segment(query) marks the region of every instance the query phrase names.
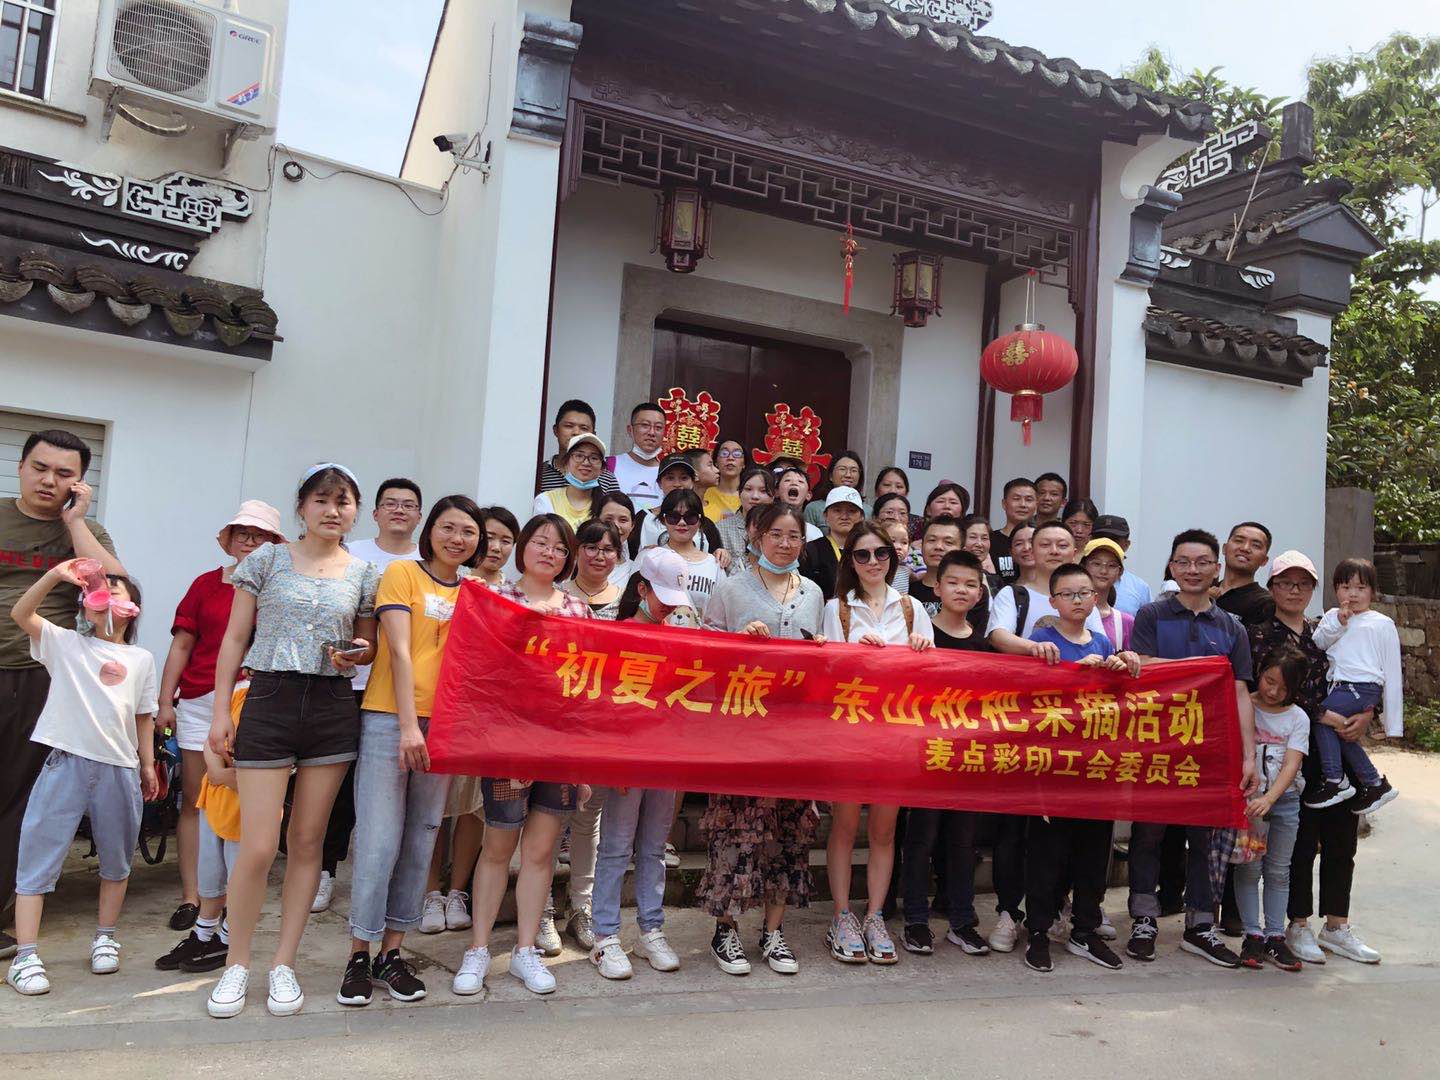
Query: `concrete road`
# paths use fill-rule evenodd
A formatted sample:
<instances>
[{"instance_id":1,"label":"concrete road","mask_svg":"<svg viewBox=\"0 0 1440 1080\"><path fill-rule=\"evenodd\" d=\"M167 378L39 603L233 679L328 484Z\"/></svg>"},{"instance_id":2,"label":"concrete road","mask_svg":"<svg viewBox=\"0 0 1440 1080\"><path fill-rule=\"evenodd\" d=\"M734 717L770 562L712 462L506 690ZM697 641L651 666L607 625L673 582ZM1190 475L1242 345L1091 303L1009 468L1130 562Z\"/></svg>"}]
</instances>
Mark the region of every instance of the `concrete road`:
<instances>
[{"instance_id":1,"label":"concrete road","mask_svg":"<svg viewBox=\"0 0 1440 1080\"><path fill-rule=\"evenodd\" d=\"M554 961L560 991L546 999L535 999L504 971L512 930L498 934L499 958L483 996L462 1001L447 990L466 934L411 937L431 996L408 1007L378 999L364 1010L344 1009L333 1000L346 953L344 876L335 909L312 920L298 968L308 1001L300 1016L277 1020L264 1012L263 989L252 983L251 1005L241 1017L221 1023L204 1016L203 1001L216 976L166 975L150 965L177 937L159 927L173 906L173 867L138 871L120 936L127 950L120 974L96 978L86 970L86 944L93 925L93 868L66 875L41 937L55 991L36 1000L0 993L7 1076L183 1077L187 1076L396 1077L482 1074L564 1078L678 1074L702 1077L1112 1077L1135 1071L1154 1077L1268 1075L1285 1066L1306 1079L1440 1076L1440 923L1433 917L1440 872L1435 839L1440 822L1440 759L1387 751L1380 759L1403 796L1376 816L1374 833L1361 842L1353 914L1355 925L1385 956L1372 968L1337 959L1300 973L1225 971L1178 951L1179 919L1165 919L1157 962L1108 973L1057 948L1054 974L1031 973L1016 954L969 959L947 945L932 958L906 956L892 969L836 965L823 951L824 910L794 914L786 927L804 966L798 977L779 977L762 966L743 980L720 973L705 952L711 924L693 911L672 912L668 927L685 967L665 976L640 965L629 983L607 983L573 947ZM1112 889L1107 908L1123 928L1124 892ZM269 909L263 929L272 933L279 916ZM757 929L747 921L744 936L751 949Z\"/></svg>"}]
</instances>

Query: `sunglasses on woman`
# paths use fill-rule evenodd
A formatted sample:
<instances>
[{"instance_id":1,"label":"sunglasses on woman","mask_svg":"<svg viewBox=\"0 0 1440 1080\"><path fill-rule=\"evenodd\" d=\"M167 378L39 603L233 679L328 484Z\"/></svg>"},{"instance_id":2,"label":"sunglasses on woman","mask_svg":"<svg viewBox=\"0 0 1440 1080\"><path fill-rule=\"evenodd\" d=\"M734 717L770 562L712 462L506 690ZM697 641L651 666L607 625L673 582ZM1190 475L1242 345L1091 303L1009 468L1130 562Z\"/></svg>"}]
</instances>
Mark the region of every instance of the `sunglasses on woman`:
<instances>
[{"instance_id":1,"label":"sunglasses on woman","mask_svg":"<svg viewBox=\"0 0 1440 1080\"><path fill-rule=\"evenodd\" d=\"M688 512L684 513L672 512L667 514L663 515L662 520L667 524L672 526L685 525L698 525L701 514L694 512Z\"/></svg>"},{"instance_id":2,"label":"sunglasses on woman","mask_svg":"<svg viewBox=\"0 0 1440 1080\"><path fill-rule=\"evenodd\" d=\"M887 547L882 547L874 549L857 549L852 554L853 561L859 565L868 565L873 559L879 563L888 563L892 557L892 549Z\"/></svg>"}]
</instances>

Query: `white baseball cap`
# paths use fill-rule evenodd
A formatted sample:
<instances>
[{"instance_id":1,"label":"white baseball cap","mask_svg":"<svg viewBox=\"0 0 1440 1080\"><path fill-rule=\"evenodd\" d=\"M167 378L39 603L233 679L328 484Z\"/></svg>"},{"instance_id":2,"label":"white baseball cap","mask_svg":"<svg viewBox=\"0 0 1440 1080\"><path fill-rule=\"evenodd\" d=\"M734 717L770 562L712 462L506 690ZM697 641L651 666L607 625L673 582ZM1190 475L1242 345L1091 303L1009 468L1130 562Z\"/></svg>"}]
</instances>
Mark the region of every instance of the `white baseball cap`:
<instances>
[{"instance_id":1,"label":"white baseball cap","mask_svg":"<svg viewBox=\"0 0 1440 1080\"><path fill-rule=\"evenodd\" d=\"M603 459L608 452L604 442L595 433L583 432L571 438L565 448L566 456L585 443L590 443L598 449L600 455Z\"/></svg>"},{"instance_id":2,"label":"white baseball cap","mask_svg":"<svg viewBox=\"0 0 1440 1080\"><path fill-rule=\"evenodd\" d=\"M671 607L690 606L692 602L686 587L688 573L685 559L671 548L651 547L640 554L637 569L661 603Z\"/></svg>"},{"instance_id":3,"label":"white baseball cap","mask_svg":"<svg viewBox=\"0 0 1440 1080\"><path fill-rule=\"evenodd\" d=\"M846 486L836 486L830 490L826 498L825 505L826 510L840 504L849 504L863 512L864 506L861 495L855 488Z\"/></svg>"}]
</instances>

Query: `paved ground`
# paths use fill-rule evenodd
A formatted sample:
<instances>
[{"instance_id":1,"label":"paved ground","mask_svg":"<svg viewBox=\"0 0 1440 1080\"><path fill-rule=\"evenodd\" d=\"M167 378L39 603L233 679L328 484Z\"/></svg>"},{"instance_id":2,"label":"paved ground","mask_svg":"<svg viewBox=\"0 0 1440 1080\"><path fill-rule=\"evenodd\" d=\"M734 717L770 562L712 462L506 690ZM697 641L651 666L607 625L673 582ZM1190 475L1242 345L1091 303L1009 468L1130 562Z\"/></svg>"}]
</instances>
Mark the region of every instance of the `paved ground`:
<instances>
[{"instance_id":1,"label":"paved ground","mask_svg":"<svg viewBox=\"0 0 1440 1080\"><path fill-rule=\"evenodd\" d=\"M449 995L449 976L463 951L465 934L411 937L432 994L425 1002L402 1007L379 999L365 1010L344 1009L333 1001L346 950L344 877L335 910L313 919L298 967L307 995L305 1011L292 1019L269 1018L253 984L249 1010L224 1023L205 1017L203 1002L216 976L166 975L150 965L177 937L159 927L175 902L169 868L140 871L121 931L126 963L117 976L92 977L85 966L95 898L91 870L64 878L41 938L55 991L38 1000L0 992L0 1027L10 1052L5 1075L140 1077L218 1075L399 1077L454 1074L467 1067L520 1077L631 1076L673 1069L704 1076L1099 1077L1139 1068L1152 1077L1267 1073L1285 1059L1307 1080L1331 1077L1436 1076L1436 1015L1440 1008L1440 925L1432 916L1440 871L1440 758L1390 752L1382 765L1403 793L1361 845L1354 910L1356 926L1386 957L1378 968L1337 960L1299 974L1218 970L1177 951L1178 919L1165 920L1157 962L1111 974L1056 949L1056 972L1046 977L1025 970L1018 954L968 959L951 947L931 958L904 957L894 969L844 967L823 954L824 910L795 914L786 926L803 962L802 974L787 979L760 967L745 980L721 974L704 952L711 925L692 911L672 912L669 929L685 964L680 972L663 976L641 965L630 983L607 983L571 948L553 962L561 988L552 998L535 999L504 972L503 952L483 997L462 1000ZM1112 889L1107 908L1120 915L1124 894ZM279 916L270 910L263 929L272 932ZM503 951L514 937L502 931L496 944Z\"/></svg>"}]
</instances>

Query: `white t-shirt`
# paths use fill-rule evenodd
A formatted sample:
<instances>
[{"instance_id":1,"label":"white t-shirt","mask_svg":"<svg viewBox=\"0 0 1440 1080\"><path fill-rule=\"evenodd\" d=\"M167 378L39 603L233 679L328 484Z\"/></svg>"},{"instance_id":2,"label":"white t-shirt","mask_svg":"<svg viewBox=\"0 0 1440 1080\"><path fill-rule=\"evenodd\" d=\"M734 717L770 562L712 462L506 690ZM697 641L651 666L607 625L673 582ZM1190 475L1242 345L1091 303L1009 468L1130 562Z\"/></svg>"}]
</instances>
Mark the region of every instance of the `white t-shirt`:
<instances>
[{"instance_id":1,"label":"white t-shirt","mask_svg":"<svg viewBox=\"0 0 1440 1080\"><path fill-rule=\"evenodd\" d=\"M31 641L31 655L51 674L51 687L31 739L36 742L91 760L127 768L139 768L136 716L157 712L158 688L154 659L148 651L137 646L113 643L58 626L43 619L41 636Z\"/></svg>"},{"instance_id":2,"label":"white t-shirt","mask_svg":"<svg viewBox=\"0 0 1440 1080\"><path fill-rule=\"evenodd\" d=\"M852 591L846 599L850 609L850 625L848 638L844 635L839 615L840 597L832 598L825 605L821 632L827 640L857 642L867 633L875 633L889 644L908 644L902 596L891 586L887 586L886 603L878 622L869 607ZM912 613L912 632L933 641L933 629L930 617L918 601L909 600Z\"/></svg>"},{"instance_id":3,"label":"white t-shirt","mask_svg":"<svg viewBox=\"0 0 1440 1080\"><path fill-rule=\"evenodd\" d=\"M346 547L352 556L366 561L377 567L381 572L392 563L404 559L419 559L418 549L403 555L396 555L381 549L374 538L347 543ZM356 667L352 685L353 689L357 691L362 690L366 687L371 669L371 664Z\"/></svg>"},{"instance_id":4,"label":"white t-shirt","mask_svg":"<svg viewBox=\"0 0 1440 1080\"><path fill-rule=\"evenodd\" d=\"M714 590L719 573L718 564L714 556L707 554L703 560L692 562L686 558L686 587L691 599L691 604L698 619L703 621L710 597Z\"/></svg>"},{"instance_id":5,"label":"white t-shirt","mask_svg":"<svg viewBox=\"0 0 1440 1080\"><path fill-rule=\"evenodd\" d=\"M1007 587L997 591L991 600L990 616L986 632L987 637L998 629L1015 632L1017 609L1015 592ZM1048 595L1025 586L1030 596L1025 624L1017 635L1029 640L1038 620L1046 616L1058 616ZM1093 632L1105 634L1103 622L1097 610L1092 610L1084 625Z\"/></svg>"},{"instance_id":6,"label":"white t-shirt","mask_svg":"<svg viewBox=\"0 0 1440 1080\"><path fill-rule=\"evenodd\" d=\"M623 590L627 587L628 583L636 568L636 563L628 559L618 564L608 577L608 581Z\"/></svg>"},{"instance_id":7,"label":"white t-shirt","mask_svg":"<svg viewBox=\"0 0 1440 1080\"><path fill-rule=\"evenodd\" d=\"M661 501L662 493L658 485L658 473L659 457L647 464L640 464L626 452L615 457L613 471L620 491L629 496L636 511L657 507Z\"/></svg>"},{"instance_id":8,"label":"white t-shirt","mask_svg":"<svg viewBox=\"0 0 1440 1080\"><path fill-rule=\"evenodd\" d=\"M1309 718L1299 706L1293 704L1277 712L1266 711L1257 705L1253 710L1255 723L1257 767L1266 780L1264 785L1267 790L1279 775L1286 750L1296 749L1303 755L1308 753L1311 725ZM1303 778L1298 774L1288 790L1303 790Z\"/></svg>"}]
</instances>

